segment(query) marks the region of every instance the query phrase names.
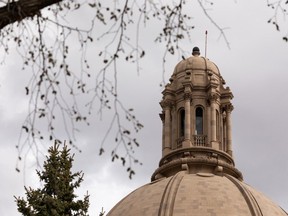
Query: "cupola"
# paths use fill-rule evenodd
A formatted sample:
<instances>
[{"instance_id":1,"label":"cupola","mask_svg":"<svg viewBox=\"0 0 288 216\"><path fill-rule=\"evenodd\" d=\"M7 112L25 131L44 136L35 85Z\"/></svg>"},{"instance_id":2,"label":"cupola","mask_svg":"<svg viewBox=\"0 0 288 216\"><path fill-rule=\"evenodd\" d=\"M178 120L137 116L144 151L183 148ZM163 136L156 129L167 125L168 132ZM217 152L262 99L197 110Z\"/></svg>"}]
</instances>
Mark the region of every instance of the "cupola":
<instances>
[{"instance_id":1,"label":"cupola","mask_svg":"<svg viewBox=\"0 0 288 216\"><path fill-rule=\"evenodd\" d=\"M160 116L163 124L162 147L162 157L159 168L152 177L152 179L176 174L184 163L191 172L215 172L219 169L231 174L238 178L242 178L241 173L234 168L232 149L231 114L233 107L231 101L233 95L229 87L225 87L225 82L221 75L217 65L208 59L200 56L200 51L198 47L194 47L191 57L183 60L177 64L171 77L162 94L163 96L160 104L163 110ZM204 158L211 158L204 164L199 162Z\"/></svg>"}]
</instances>

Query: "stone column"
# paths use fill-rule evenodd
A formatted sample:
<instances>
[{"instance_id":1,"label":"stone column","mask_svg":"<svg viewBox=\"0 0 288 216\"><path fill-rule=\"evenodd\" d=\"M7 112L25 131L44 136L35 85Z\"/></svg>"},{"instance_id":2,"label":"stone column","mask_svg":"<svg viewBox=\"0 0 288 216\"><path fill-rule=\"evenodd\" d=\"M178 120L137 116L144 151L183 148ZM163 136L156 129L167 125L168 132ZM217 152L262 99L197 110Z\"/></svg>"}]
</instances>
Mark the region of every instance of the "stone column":
<instances>
[{"instance_id":1,"label":"stone column","mask_svg":"<svg viewBox=\"0 0 288 216\"><path fill-rule=\"evenodd\" d=\"M226 119L226 113L225 111L225 116L223 116L223 151L227 152L227 134Z\"/></svg>"},{"instance_id":2,"label":"stone column","mask_svg":"<svg viewBox=\"0 0 288 216\"><path fill-rule=\"evenodd\" d=\"M162 154L164 153L163 150L164 152L165 144L165 114L162 110L162 113L159 114L162 124Z\"/></svg>"},{"instance_id":3,"label":"stone column","mask_svg":"<svg viewBox=\"0 0 288 216\"><path fill-rule=\"evenodd\" d=\"M211 105L210 100L207 100L206 109L207 109L206 114L207 112L207 119L206 123L207 127L207 140L206 142L208 143L205 143L209 146L207 147L212 147L210 146L211 142Z\"/></svg>"},{"instance_id":4,"label":"stone column","mask_svg":"<svg viewBox=\"0 0 288 216\"><path fill-rule=\"evenodd\" d=\"M178 125L174 123L177 122L178 118L177 120L178 115L177 115L178 113L173 111L172 109L171 111L171 123L172 121L171 128L171 137L170 135L171 143L171 150L175 149L176 147L177 149L177 140L176 142L174 141L178 138L177 133L177 127Z\"/></svg>"},{"instance_id":5,"label":"stone column","mask_svg":"<svg viewBox=\"0 0 288 216\"><path fill-rule=\"evenodd\" d=\"M219 150L219 143L217 141L217 136L216 138L217 133L216 116L216 103L218 96L219 95L215 94L216 93L210 95L211 111L211 117L210 115L211 121L211 147L215 149Z\"/></svg>"},{"instance_id":6,"label":"stone column","mask_svg":"<svg viewBox=\"0 0 288 216\"><path fill-rule=\"evenodd\" d=\"M223 137L224 133L224 119L223 112L223 108L221 108L220 117L220 126L219 135L221 143L221 145L220 150L224 151L224 135Z\"/></svg>"},{"instance_id":7,"label":"stone column","mask_svg":"<svg viewBox=\"0 0 288 216\"><path fill-rule=\"evenodd\" d=\"M183 147L190 147L192 146L191 139L191 108L190 110L191 105L190 102L191 98L191 94L190 93L186 93L184 94L185 104L185 123L184 138Z\"/></svg>"},{"instance_id":8,"label":"stone column","mask_svg":"<svg viewBox=\"0 0 288 216\"><path fill-rule=\"evenodd\" d=\"M167 155L170 152L171 148L171 104L166 102L165 105L165 114L164 131L164 144L163 155Z\"/></svg>"},{"instance_id":9,"label":"stone column","mask_svg":"<svg viewBox=\"0 0 288 216\"><path fill-rule=\"evenodd\" d=\"M233 156L232 151L232 132L231 117L231 113L233 109L234 108L232 104L228 104L230 105L226 105L225 109L226 113L226 127L227 143L227 152L231 157Z\"/></svg>"}]
</instances>

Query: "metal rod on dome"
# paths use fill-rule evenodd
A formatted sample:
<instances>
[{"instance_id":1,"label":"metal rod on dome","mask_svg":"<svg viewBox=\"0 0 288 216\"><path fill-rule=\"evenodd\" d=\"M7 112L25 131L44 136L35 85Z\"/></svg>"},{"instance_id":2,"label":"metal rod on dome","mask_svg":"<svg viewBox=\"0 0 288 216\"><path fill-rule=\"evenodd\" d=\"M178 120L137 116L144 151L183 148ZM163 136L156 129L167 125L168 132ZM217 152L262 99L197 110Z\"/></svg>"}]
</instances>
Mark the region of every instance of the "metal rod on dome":
<instances>
[{"instance_id":1,"label":"metal rod on dome","mask_svg":"<svg viewBox=\"0 0 288 216\"><path fill-rule=\"evenodd\" d=\"M208 32L206 29L205 34L205 57L206 59L207 51L207 38Z\"/></svg>"}]
</instances>

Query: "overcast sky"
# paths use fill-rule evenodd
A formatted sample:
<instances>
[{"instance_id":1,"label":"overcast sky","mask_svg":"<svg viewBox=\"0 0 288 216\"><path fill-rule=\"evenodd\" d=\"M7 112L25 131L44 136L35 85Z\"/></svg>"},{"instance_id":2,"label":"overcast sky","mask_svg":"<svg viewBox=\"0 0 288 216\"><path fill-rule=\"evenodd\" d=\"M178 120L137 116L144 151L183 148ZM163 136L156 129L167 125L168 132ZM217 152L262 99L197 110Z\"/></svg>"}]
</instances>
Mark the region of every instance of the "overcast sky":
<instances>
[{"instance_id":1,"label":"overcast sky","mask_svg":"<svg viewBox=\"0 0 288 216\"><path fill-rule=\"evenodd\" d=\"M194 46L198 46L204 55L204 32L208 29L208 46L207 57L217 64L224 79L234 94L232 115L233 147L236 166L243 174L245 182L258 190L262 192L288 212L288 145L287 141L288 101L288 44L282 41L280 32L275 31L274 26L266 24L271 12L266 6L265 1L226 1L216 2L212 13L216 20L221 26L229 27L226 32L231 48L227 48L223 38L219 38L219 33L215 28L201 13L199 8L190 8L196 28L191 32L192 42L187 41L187 51L191 51ZM139 75L135 70L135 66L120 69L118 82L120 94L127 105L133 107L137 115L144 127L137 136L141 145L135 155L143 162L143 166L135 167L136 175L133 180L129 180L127 173L120 163L111 163L109 150L103 157L98 156L99 146L106 130L109 117L103 117L102 121L96 116L90 127L83 127L77 138L77 142L82 150L81 154L74 150L75 154L74 170L81 170L85 173L84 180L78 193L81 199L87 190L90 195L90 215L97 215L103 206L106 211L113 207L118 201L133 190L142 185L149 182L152 174L157 167L161 156L161 122L158 115L161 111L159 103L162 97L160 83L162 78L161 57L163 50L160 46L142 38L154 37L152 31L159 27L148 26L146 30L142 30L141 37L147 50L147 56L141 63L142 70ZM32 155L27 157L30 164L26 167L25 174L15 172L17 153L15 146L18 140L21 125L26 115L27 100L24 89L29 72L22 72L18 57L11 54L1 66L0 87L0 141L0 174L1 178L0 215L7 216L19 215L12 195L24 196L23 184L34 187L39 186L35 173L35 168ZM166 66L167 72L165 76L167 81L179 59L175 56L169 60Z\"/></svg>"}]
</instances>

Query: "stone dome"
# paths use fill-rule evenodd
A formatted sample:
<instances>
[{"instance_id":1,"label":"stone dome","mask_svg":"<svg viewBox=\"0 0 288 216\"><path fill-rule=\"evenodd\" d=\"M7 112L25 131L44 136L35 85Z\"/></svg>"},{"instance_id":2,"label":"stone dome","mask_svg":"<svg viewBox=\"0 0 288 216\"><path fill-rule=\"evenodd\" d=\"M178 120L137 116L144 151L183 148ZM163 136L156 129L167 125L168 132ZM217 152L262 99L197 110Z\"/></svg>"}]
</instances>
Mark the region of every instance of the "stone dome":
<instances>
[{"instance_id":1,"label":"stone dome","mask_svg":"<svg viewBox=\"0 0 288 216\"><path fill-rule=\"evenodd\" d=\"M221 216L287 216L286 212L258 191L241 181L229 175L216 175L209 173L203 173L189 174L185 171L179 171L176 175L156 180L137 189L120 201L108 214L108 216L155 216L173 215L174 216L208 216L210 215Z\"/></svg>"},{"instance_id":2,"label":"stone dome","mask_svg":"<svg viewBox=\"0 0 288 216\"><path fill-rule=\"evenodd\" d=\"M194 53L193 55L179 62L175 67L172 75L169 81L171 82L172 86L173 86L177 89L181 88L187 77L190 77L192 85L204 88L212 82L219 86L225 83L216 64L207 58L198 55L198 53Z\"/></svg>"},{"instance_id":3,"label":"stone dome","mask_svg":"<svg viewBox=\"0 0 288 216\"><path fill-rule=\"evenodd\" d=\"M206 58L200 56L200 48L194 47L192 56L178 63L168 83L162 93L163 97L160 103L162 111L159 115L162 122L162 157L159 162L159 166L152 175L151 182L137 189L124 198L109 212L107 216L211 216L288 216L284 210L256 190L244 183L242 173L236 168L233 156L232 127L231 114L234 108L232 103L233 95L229 87L225 87L225 82L215 64Z\"/></svg>"},{"instance_id":4,"label":"stone dome","mask_svg":"<svg viewBox=\"0 0 288 216\"><path fill-rule=\"evenodd\" d=\"M204 57L202 57L198 55L194 55L190 57L179 62L176 66L174 70L173 74L175 74L189 70L195 71L193 70L202 71L211 72L218 75L220 74L219 70L216 64Z\"/></svg>"}]
</instances>

